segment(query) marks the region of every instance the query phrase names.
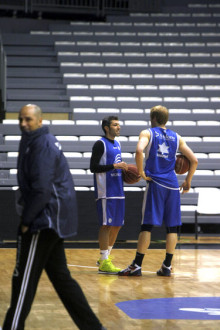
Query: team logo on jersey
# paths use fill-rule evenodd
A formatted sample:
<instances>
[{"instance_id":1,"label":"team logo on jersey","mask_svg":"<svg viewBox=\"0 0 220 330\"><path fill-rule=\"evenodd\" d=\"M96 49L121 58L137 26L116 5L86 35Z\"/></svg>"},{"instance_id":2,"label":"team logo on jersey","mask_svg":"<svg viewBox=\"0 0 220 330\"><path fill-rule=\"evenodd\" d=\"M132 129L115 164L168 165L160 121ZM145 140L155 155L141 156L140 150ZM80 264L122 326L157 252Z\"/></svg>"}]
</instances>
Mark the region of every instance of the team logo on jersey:
<instances>
[{"instance_id":1,"label":"team logo on jersey","mask_svg":"<svg viewBox=\"0 0 220 330\"><path fill-rule=\"evenodd\" d=\"M59 142L55 142L55 146L60 150L62 150L62 147L60 143Z\"/></svg>"},{"instance_id":2,"label":"team logo on jersey","mask_svg":"<svg viewBox=\"0 0 220 330\"><path fill-rule=\"evenodd\" d=\"M158 151L157 155L158 157L167 158L169 153L168 149L170 148L164 143L166 142L161 143L163 144L158 144L158 148L157 152Z\"/></svg>"},{"instance_id":3,"label":"team logo on jersey","mask_svg":"<svg viewBox=\"0 0 220 330\"><path fill-rule=\"evenodd\" d=\"M117 154L115 157L114 163L118 163L121 162L121 154Z\"/></svg>"},{"instance_id":4,"label":"team logo on jersey","mask_svg":"<svg viewBox=\"0 0 220 330\"><path fill-rule=\"evenodd\" d=\"M162 139L163 140L169 140L174 141L175 139L175 137L171 135L163 134L159 133L155 131L155 137L157 138L158 137Z\"/></svg>"}]
</instances>

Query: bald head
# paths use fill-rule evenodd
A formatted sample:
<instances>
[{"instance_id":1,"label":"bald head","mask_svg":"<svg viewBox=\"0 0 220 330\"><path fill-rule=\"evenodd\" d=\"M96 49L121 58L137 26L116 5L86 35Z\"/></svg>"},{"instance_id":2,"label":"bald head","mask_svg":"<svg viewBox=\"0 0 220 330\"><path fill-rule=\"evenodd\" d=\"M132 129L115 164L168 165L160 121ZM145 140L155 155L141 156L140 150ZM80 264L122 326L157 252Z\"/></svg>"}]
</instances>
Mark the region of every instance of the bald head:
<instances>
[{"instance_id":1,"label":"bald head","mask_svg":"<svg viewBox=\"0 0 220 330\"><path fill-rule=\"evenodd\" d=\"M41 108L34 104L28 104L24 106L23 106L20 111L19 114L19 123L21 131L27 131L27 132L36 130L42 126L42 112Z\"/></svg>"},{"instance_id":2,"label":"bald head","mask_svg":"<svg viewBox=\"0 0 220 330\"><path fill-rule=\"evenodd\" d=\"M159 105L157 105L151 109L150 114L151 122L152 126L165 126L168 120L169 116L169 112L167 108L163 106Z\"/></svg>"}]
</instances>

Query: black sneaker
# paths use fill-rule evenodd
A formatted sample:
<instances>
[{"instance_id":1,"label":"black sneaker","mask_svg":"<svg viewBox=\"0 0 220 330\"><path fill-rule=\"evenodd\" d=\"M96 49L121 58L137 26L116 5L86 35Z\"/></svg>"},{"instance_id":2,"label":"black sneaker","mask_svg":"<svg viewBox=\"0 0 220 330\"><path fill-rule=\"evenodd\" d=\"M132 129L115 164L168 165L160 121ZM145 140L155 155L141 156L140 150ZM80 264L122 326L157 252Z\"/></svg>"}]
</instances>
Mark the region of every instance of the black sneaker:
<instances>
[{"instance_id":1,"label":"black sneaker","mask_svg":"<svg viewBox=\"0 0 220 330\"><path fill-rule=\"evenodd\" d=\"M157 271L157 275L160 276L171 276L171 271L172 267L170 267L172 266L168 267L163 264L162 264L161 268Z\"/></svg>"},{"instance_id":2,"label":"black sneaker","mask_svg":"<svg viewBox=\"0 0 220 330\"><path fill-rule=\"evenodd\" d=\"M136 264L132 264L125 269L119 272L118 273L119 276L142 276L141 269L141 267Z\"/></svg>"}]
</instances>

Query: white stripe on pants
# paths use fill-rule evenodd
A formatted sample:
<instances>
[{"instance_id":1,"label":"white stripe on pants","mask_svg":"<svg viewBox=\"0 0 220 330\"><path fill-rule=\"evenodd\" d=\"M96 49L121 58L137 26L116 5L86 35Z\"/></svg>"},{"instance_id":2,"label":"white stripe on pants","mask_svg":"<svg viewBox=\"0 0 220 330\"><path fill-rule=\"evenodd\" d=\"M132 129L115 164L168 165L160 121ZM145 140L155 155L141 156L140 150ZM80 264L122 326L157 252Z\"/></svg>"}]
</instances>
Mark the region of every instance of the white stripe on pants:
<instances>
[{"instance_id":1,"label":"white stripe on pants","mask_svg":"<svg viewBox=\"0 0 220 330\"><path fill-rule=\"evenodd\" d=\"M22 281L21 286L20 294L19 295L17 305L15 311L14 317L12 323L12 330L16 330L19 320L20 314L22 310L23 303L26 295L27 288L29 281L30 276L33 263L39 236L39 233L35 235L33 235L30 247L26 265Z\"/></svg>"}]
</instances>

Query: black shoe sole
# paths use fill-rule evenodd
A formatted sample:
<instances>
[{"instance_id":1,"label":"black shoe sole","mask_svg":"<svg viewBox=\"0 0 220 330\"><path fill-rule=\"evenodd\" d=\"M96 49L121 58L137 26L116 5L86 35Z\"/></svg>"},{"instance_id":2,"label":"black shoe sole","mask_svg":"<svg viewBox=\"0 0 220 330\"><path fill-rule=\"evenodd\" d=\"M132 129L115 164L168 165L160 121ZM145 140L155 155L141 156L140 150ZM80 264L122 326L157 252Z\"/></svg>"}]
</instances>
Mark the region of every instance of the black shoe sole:
<instances>
[{"instance_id":1,"label":"black shoe sole","mask_svg":"<svg viewBox=\"0 0 220 330\"><path fill-rule=\"evenodd\" d=\"M171 273L167 274L162 273L164 272L159 271L158 270L156 274L159 276L170 277L171 275Z\"/></svg>"}]
</instances>

